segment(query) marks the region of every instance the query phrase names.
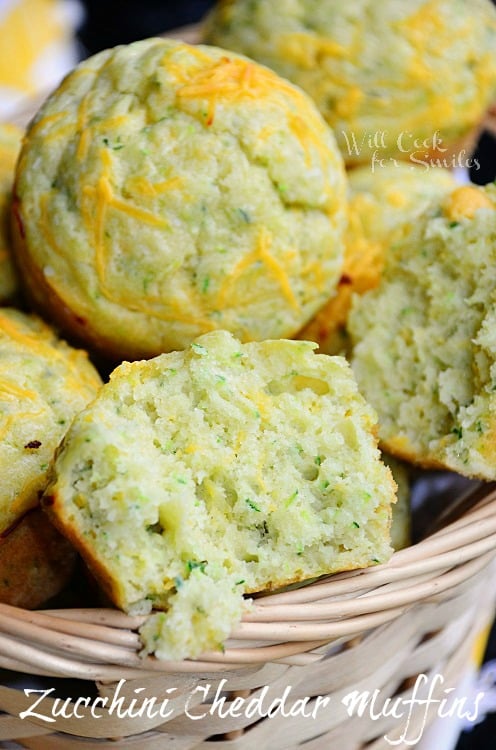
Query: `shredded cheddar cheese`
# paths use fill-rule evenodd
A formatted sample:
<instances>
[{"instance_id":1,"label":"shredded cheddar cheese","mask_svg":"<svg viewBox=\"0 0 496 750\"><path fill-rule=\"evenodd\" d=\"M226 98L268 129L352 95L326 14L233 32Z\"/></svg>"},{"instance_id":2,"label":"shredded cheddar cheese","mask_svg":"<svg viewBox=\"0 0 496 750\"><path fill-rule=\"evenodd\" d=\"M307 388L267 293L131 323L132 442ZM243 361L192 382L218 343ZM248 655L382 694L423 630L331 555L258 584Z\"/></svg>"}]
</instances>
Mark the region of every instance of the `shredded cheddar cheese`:
<instances>
[{"instance_id":1,"label":"shredded cheddar cheese","mask_svg":"<svg viewBox=\"0 0 496 750\"><path fill-rule=\"evenodd\" d=\"M456 189L448 198L444 206L444 212L447 217L454 221L458 221L464 218L473 219L477 210L484 208L496 210L496 206L489 196L474 187L464 185Z\"/></svg>"},{"instance_id":2,"label":"shredded cheddar cheese","mask_svg":"<svg viewBox=\"0 0 496 750\"><path fill-rule=\"evenodd\" d=\"M38 492L46 485L47 470L55 449L72 417L95 395L101 383L99 376L89 363L85 353L72 349L58 339L52 330L38 319L4 307L0 312L0 447L0 469L2 476L2 486L0 490L0 532L6 528L39 502Z\"/></svg>"},{"instance_id":3,"label":"shredded cheddar cheese","mask_svg":"<svg viewBox=\"0 0 496 750\"><path fill-rule=\"evenodd\" d=\"M280 35L278 39L278 50L282 57L286 57L303 68L314 69L321 61L323 56L327 56L331 58L346 58L350 56L351 51L332 39L326 39L314 34L302 32L287 32Z\"/></svg>"},{"instance_id":4,"label":"shredded cheddar cheese","mask_svg":"<svg viewBox=\"0 0 496 750\"><path fill-rule=\"evenodd\" d=\"M394 0L349 0L345 3L315 3L304 0L296 4L291 0L254 0L250 3L234 0L226 9L221 5L214 8L205 26L204 38L207 42L241 53L270 67L309 93L336 134L346 160L350 164L366 164L377 149L370 134L384 133L387 141L378 148L378 158L409 159L398 145L400 134L411 132L414 140L421 142L432 136L436 128L444 146L454 146L479 123L492 99L496 88L496 12L490 0L475 0L469 3L458 3L454 13L452 0L412 0L405 4Z\"/></svg>"},{"instance_id":5,"label":"shredded cheddar cheese","mask_svg":"<svg viewBox=\"0 0 496 750\"><path fill-rule=\"evenodd\" d=\"M217 305L222 308L234 303L236 293L236 284L237 280L243 277L246 270L254 267L258 262L264 264L269 273L280 286L281 290L291 306L297 309L299 308L298 302L290 285L287 274L281 264L270 254L269 250L271 243L271 238L266 231L262 230L259 235L255 247L251 253L243 258L233 269L228 279L225 280L219 291L217 299ZM246 304L247 300L246 297L241 300Z\"/></svg>"},{"instance_id":6,"label":"shredded cheddar cheese","mask_svg":"<svg viewBox=\"0 0 496 750\"><path fill-rule=\"evenodd\" d=\"M33 292L41 306L64 304L63 326L77 325L79 335L106 351L131 359L183 347L196 335L224 327L246 340L293 335L318 308L338 280L342 260L345 199L343 165L332 134L308 97L271 71L232 53L154 38L105 52L84 62L82 75L77 69L48 100L29 129L21 156L17 189L19 226L23 230L21 262L39 267L51 295L38 288Z\"/></svg>"}]
</instances>

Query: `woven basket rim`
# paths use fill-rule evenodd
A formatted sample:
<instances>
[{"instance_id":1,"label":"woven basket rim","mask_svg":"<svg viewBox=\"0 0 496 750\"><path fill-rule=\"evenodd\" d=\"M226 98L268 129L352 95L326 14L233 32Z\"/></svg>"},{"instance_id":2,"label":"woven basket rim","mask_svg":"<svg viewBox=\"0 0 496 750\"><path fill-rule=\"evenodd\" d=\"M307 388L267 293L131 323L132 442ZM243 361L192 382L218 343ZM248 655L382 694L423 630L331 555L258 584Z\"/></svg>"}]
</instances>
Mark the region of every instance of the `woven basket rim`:
<instances>
[{"instance_id":1,"label":"woven basket rim","mask_svg":"<svg viewBox=\"0 0 496 750\"><path fill-rule=\"evenodd\" d=\"M111 680L155 675L161 672L190 673L212 673L258 666L267 662L308 665L323 658L321 651L333 641L347 639L392 621L417 603L435 599L468 581L488 565L496 553L496 483L480 485L466 493L457 509L458 517L417 543L394 554L387 564L328 576L291 590L267 594L255 599L226 643L223 651L205 653L198 660L164 661L139 655L141 643L137 632L147 616L134 617L110 608L41 610L30 611L0 603L0 666L11 670L49 676L69 676L82 679Z\"/></svg>"},{"instance_id":2,"label":"woven basket rim","mask_svg":"<svg viewBox=\"0 0 496 750\"><path fill-rule=\"evenodd\" d=\"M295 589L264 595L257 598L227 642L224 651L204 653L200 659L177 662L160 661L152 657L139 657L140 641L137 631L147 617L131 617L117 610L100 608L29 611L0 603L0 667L36 675L109 681L125 678L141 678L167 672L198 674L210 674L258 666L266 662L280 662L291 665L309 665L320 660L330 642L344 640L390 622L418 603L439 597L470 580L489 564L496 553L496 483L481 485L467 494L458 509L460 515L418 543L396 553L387 564L328 576ZM24 127L44 101L47 91L21 108L11 121ZM198 41L200 24L194 24L163 35L193 43ZM496 135L496 105L487 112L483 127Z\"/></svg>"}]
</instances>

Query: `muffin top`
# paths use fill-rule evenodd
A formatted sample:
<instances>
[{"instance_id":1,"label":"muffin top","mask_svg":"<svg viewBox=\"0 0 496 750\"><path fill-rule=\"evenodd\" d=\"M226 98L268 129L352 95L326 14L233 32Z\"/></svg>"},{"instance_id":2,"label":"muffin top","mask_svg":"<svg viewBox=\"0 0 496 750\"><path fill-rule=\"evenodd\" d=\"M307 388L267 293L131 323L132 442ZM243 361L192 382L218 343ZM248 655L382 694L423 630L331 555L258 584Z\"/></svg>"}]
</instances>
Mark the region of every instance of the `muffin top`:
<instances>
[{"instance_id":1,"label":"muffin top","mask_svg":"<svg viewBox=\"0 0 496 750\"><path fill-rule=\"evenodd\" d=\"M361 293L378 286L388 250L401 236L403 224L409 226L431 202L441 198L455 188L456 184L453 174L448 170L434 167L426 169L420 166L400 162L395 165L389 164L373 171L368 167L357 167L349 172L349 191L348 226L345 235L345 260L337 292L298 335L298 338L316 341L321 351L328 354L349 352L349 340L346 330L346 323L353 293Z\"/></svg>"},{"instance_id":2,"label":"muffin top","mask_svg":"<svg viewBox=\"0 0 496 750\"><path fill-rule=\"evenodd\" d=\"M377 168L373 171L370 167L358 167L349 171L349 189L350 199L349 214L358 216L365 235L377 237L383 243L406 220L412 220L414 215L422 212L434 200L443 196L457 186L453 173L446 169L434 167L426 168L422 166L400 162Z\"/></svg>"},{"instance_id":3,"label":"muffin top","mask_svg":"<svg viewBox=\"0 0 496 750\"><path fill-rule=\"evenodd\" d=\"M146 648L166 658L182 658L219 645L241 613L243 593L277 587L327 573L384 562L390 557L389 526L395 487L388 469L381 463L374 432L376 416L359 393L346 360L314 354L312 343L282 340L242 344L226 331L214 331L195 340L187 350L119 366L93 403L75 419L54 462L54 473L43 501L54 519L82 553L115 603L131 612L149 612L152 607L168 610L144 626Z\"/></svg>"},{"instance_id":4,"label":"muffin top","mask_svg":"<svg viewBox=\"0 0 496 750\"><path fill-rule=\"evenodd\" d=\"M408 3L395 0L350 0L346 2L331 0L225 0L220 2L207 24L206 41L244 53L265 64L299 85L312 96L328 122L332 125L346 161L353 163L369 161L375 149L383 157L427 151L433 144L434 130L446 143L458 139L477 123L496 94L496 12L490 0L412 0Z\"/></svg>"},{"instance_id":5,"label":"muffin top","mask_svg":"<svg viewBox=\"0 0 496 750\"><path fill-rule=\"evenodd\" d=\"M84 352L73 349L57 338L54 332L39 319L7 308L0 309L0 401L1 405L0 424L0 469L2 480L0 495L0 531L4 531L39 501L38 493L45 487L48 466L59 442L69 426L73 417L94 397L101 383L100 379Z\"/></svg>"},{"instance_id":6,"label":"muffin top","mask_svg":"<svg viewBox=\"0 0 496 750\"><path fill-rule=\"evenodd\" d=\"M0 304L5 304L12 301L15 296L18 284L17 277L11 258L10 220L10 205L14 176L15 165L21 144L21 131L16 126L5 123L0 123Z\"/></svg>"},{"instance_id":7,"label":"muffin top","mask_svg":"<svg viewBox=\"0 0 496 750\"><path fill-rule=\"evenodd\" d=\"M496 187L463 186L450 193L443 201L430 207L405 230L404 236L389 249L380 285L374 290L354 298L348 324L354 346L352 365L362 391L379 414L379 435L384 449L421 465L445 467L464 475L494 480L496 476L495 448L496 412L496 294L494 286L496 267Z\"/></svg>"},{"instance_id":8,"label":"muffin top","mask_svg":"<svg viewBox=\"0 0 496 750\"><path fill-rule=\"evenodd\" d=\"M238 56L215 48L195 47L171 40L151 39L105 51L83 62L46 102L29 129L18 168L16 186L16 224L23 248L19 254L33 296L43 308L56 298L49 312L71 331L71 321L83 339L122 358L134 358L186 347L194 336L221 327L232 331L244 340L292 335L321 305L337 283L342 263L342 234L346 197L342 162L332 134L308 96L267 69Z\"/></svg>"}]
</instances>

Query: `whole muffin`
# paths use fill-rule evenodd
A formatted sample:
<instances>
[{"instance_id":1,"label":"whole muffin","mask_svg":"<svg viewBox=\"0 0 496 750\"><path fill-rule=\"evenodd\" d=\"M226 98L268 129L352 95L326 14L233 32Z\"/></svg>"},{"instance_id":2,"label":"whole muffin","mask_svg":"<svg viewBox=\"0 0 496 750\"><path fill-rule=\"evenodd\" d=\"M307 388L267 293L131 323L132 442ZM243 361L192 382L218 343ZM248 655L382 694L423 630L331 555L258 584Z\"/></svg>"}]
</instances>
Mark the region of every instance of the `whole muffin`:
<instances>
[{"instance_id":1,"label":"whole muffin","mask_svg":"<svg viewBox=\"0 0 496 750\"><path fill-rule=\"evenodd\" d=\"M17 171L14 224L20 264L32 299L67 332L112 357L133 359L187 346L196 335L221 327L232 331L243 340L291 336L315 313L336 286L342 265L342 238L346 197L343 164L331 132L307 96L265 68L219 49L192 46L171 40L151 39L103 52L82 63L47 101L29 128Z\"/></svg>"},{"instance_id":2,"label":"whole muffin","mask_svg":"<svg viewBox=\"0 0 496 750\"><path fill-rule=\"evenodd\" d=\"M57 337L51 329L38 319L4 307L0 312L0 471L2 478L0 493L0 601L28 607L37 606L59 589L67 579L71 571L74 554L71 548L39 514L39 500L47 482L47 471L58 444L75 416L96 394L102 382L84 353L71 348Z\"/></svg>"},{"instance_id":3,"label":"whole muffin","mask_svg":"<svg viewBox=\"0 0 496 750\"><path fill-rule=\"evenodd\" d=\"M328 354L349 353L350 345L346 324L353 293L361 294L378 285L388 249L401 235L403 225L410 223L434 200L443 196L455 188L456 182L451 172L441 168L425 168L405 163L399 163L395 165L389 164L372 172L370 167L357 167L349 172L348 226L345 235L345 256L342 274L335 294L299 333L298 338L317 342L321 351Z\"/></svg>"},{"instance_id":4,"label":"whole muffin","mask_svg":"<svg viewBox=\"0 0 496 750\"><path fill-rule=\"evenodd\" d=\"M389 537L391 503L395 501L395 486L389 470L381 463L374 433L375 415L359 393L346 360L313 354L314 343L282 340L242 344L229 333L217 330L196 339L186 351L164 354L151 360L124 364L117 368L94 402L75 419L58 452L51 481L43 501L54 520L78 548L114 603L133 613L148 613L153 608L167 610L150 618L141 630L146 650L167 659L198 655L207 648L218 648L242 614L244 592L272 589L327 573L385 562L392 553Z\"/></svg>"},{"instance_id":5,"label":"whole muffin","mask_svg":"<svg viewBox=\"0 0 496 750\"><path fill-rule=\"evenodd\" d=\"M354 346L352 365L363 394L378 412L380 440L384 450L425 467L443 467L464 475L496 480L496 292L494 282L496 271L496 189L494 185L484 189L468 186L458 188L439 204L429 207L423 215L410 225L403 238L389 249L381 282L376 289L354 298L348 324Z\"/></svg>"},{"instance_id":6,"label":"whole muffin","mask_svg":"<svg viewBox=\"0 0 496 750\"><path fill-rule=\"evenodd\" d=\"M13 302L18 290L18 281L16 272L12 262L10 228L10 207L14 177L15 165L21 145L21 131L16 126L0 122L0 304L8 304Z\"/></svg>"},{"instance_id":7,"label":"whole muffin","mask_svg":"<svg viewBox=\"0 0 496 750\"><path fill-rule=\"evenodd\" d=\"M477 126L496 93L496 12L490 0L463 2L456 0L412 0L406 3L395 0L347 0L225 0L220 2L207 23L205 38L208 42L241 52L269 66L308 92L333 128L346 161L351 164L369 162L375 153L380 158L422 158L427 154L437 154L441 159L449 157L446 151Z\"/></svg>"}]
</instances>

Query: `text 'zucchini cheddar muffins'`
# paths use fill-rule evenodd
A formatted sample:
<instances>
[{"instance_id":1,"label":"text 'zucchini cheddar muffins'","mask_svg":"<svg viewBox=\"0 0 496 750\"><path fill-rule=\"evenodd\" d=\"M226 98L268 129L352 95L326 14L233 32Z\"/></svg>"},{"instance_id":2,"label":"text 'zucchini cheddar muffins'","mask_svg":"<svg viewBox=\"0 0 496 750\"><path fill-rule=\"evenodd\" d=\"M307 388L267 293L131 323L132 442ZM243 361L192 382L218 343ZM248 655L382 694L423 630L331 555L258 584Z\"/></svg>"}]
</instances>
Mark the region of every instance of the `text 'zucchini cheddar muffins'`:
<instances>
[{"instance_id":1,"label":"text 'zucchini cheddar muffins'","mask_svg":"<svg viewBox=\"0 0 496 750\"><path fill-rule=\"evenodd\" d=\"M167 610L152 616L141 629L146 651L166 659L197 656L206 649L219 647L243 613L243 593L273 588L325 574L385 562L391 555L389 528L395 485L388 468L381 462L374 433L376 416L361 396L345 359L313 354L314 343L282 340L242 344L229 333L217 330L196 339L187 350L119 366L94 402L74 422L59 451L44 502L56 522L79 549L114 603L132 613L148 613L153 608Z\"/></svg>"},{"instance_id":2,"label":"text 'zucchini cheddar muffins'","mask_svg":"<svg viewBox=\"0 0 496 750\"><path fill-rule=\"evenodd\" d=\"M243 53L272 68L307 91L334 130L346 162L352 164L369 162L375 151L378 158L421 159L428 153L447 160L447 148L456 149L457 144L478 125L496 93L496 12L490 0L411 0L404 2L395 0L221 0L207 23L205 38L208 42Z\"/></svg>"},{"instance_id":3,"label":"text 'zucchini cheddar muffins'","mask_svg":"<svg viewBox=\"0 0 496 750\"><path fill-rule=\"evenodd\" d=\"M0 314L0 471L2 479L0 491L0 601L27 607L35 607L54 594L66 581L71 571L74 555L70 546L55 531L37 509L40 497L47 484L47 471L58 444L68 428L72 419L96 394L101 384L100 378L88 360L85 352L73 349L58 339L53 331L39 319L8 309L1 309Z\"/></svg>"},{"instance_id":4,"label":"text 'zucchini cheddar muffins'","mask_svg":"<svg viewBox=\"0 0 496 750\"><path fill-rule=\"evenodd\" d=\"M354 298L348 324L354 347L352 365L362 392L379 414L379 437L385 450L426 467L444 467L464 475L496 480L496 290L494 282L496 271L496 189L494 185L484 189L471 186L459 187L440 203L429 208L389 250L381 283L376 289Z\"/></svg>"},{"instance_id":5,"label":"text 'zucchini cheddar muffins'","mask_svg":"<svg viewBox=\"0 0 496 750\"><path fill-rule=\"evenodd\" d=\"M20 260L32 298L69 333L112 356L131 359L186 347L195 336L221 327L232 331L243 340L292 336L316 311L335 289L342 263L342 236L346 198L344 170L333 136L308 96L270 71L237 55L213 48L195 47L171 40L151 39L103 52L83 62L47 101L28 130L17 173L15 222Z\"/></svg>"},{"instance_id":6,"label":"text 'zucchini cheddar muffins'","mask_svg":"<svg viewBox=\"0 0 496 750\"><path fill-rule=\"evenodd\" d=\"M371 171L370 167L357 167L349 172L348 226L345 235L345 253L343 269L336 293L299 333L298 338L317 342L321 352L329 354L349 353L350 343L346 325L353 293L362 293L376 287L379 283L388 249L401 235L403 225L410 223L436 198L441 198L456 187L453 173L448 170L434 167L429 169L402 162Z\"/></svg>"}]
</instances>

